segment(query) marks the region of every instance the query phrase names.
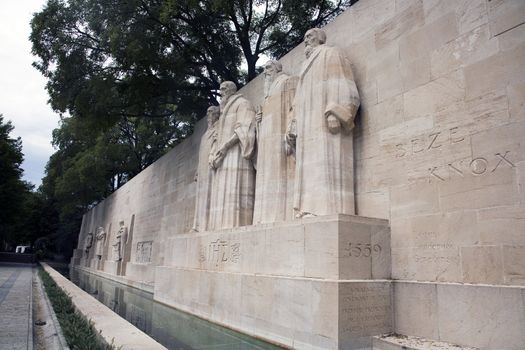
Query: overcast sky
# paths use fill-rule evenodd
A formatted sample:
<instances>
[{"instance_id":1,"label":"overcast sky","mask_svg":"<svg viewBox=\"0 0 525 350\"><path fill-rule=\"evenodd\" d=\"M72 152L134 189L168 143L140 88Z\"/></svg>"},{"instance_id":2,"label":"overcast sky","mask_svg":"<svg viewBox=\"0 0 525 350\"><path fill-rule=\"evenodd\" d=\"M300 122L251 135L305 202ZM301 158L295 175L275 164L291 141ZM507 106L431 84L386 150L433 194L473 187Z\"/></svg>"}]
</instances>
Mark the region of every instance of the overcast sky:
<instances>
[{"instance_id":1,"label":"overcast sky","mask_svg":"<svg viewBox=\"0 0 525 350\"><path fill-rule=\"evenodd\" d=\"M29 181L38 187L44 174L44 168L47 161L54 150L50 143L52 130L58 126L59 116L53 112L47 103L48 96L45 90L45 78L30 64L35 60L31 53L31 45L29 41L30 27L29 23L33 13L40 11L46 2L45 0L0 0L0 113L4 115L4 120L11 120L15 128L10 136L22 138L25 160L22 166L24 170L24 179Z\"/></svg>"}]
</instances>

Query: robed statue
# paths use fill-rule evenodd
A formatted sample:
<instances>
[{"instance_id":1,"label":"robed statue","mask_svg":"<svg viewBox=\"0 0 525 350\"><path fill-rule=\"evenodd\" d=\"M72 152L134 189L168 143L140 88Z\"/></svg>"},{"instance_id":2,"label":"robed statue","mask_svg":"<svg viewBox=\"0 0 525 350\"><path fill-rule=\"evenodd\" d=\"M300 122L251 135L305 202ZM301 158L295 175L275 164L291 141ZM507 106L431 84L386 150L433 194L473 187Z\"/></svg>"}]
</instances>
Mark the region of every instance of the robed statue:
<instances>
[{"instance_id":1,"label":"robed statue","mask_svg":"<svg viewBox=\"0 0 525 350\"><path fill-rule=\"evenodd\" d=\"M237 88L233 82L227 81L220 84L221 100L220 104L221 114L217 128L217 148L211 156L209 165L214 169L209 214L209 230L248 225L252 224L253 214L255 183L255 171L252 161L255 148L255 111L251 103L240 94L236 94Z\"/></svg>"},{"instance_id":2,"label":"robed statue","mask_svg":"<svg viewBox=\"0 0 525 350\"><path fill-rule=\"evenodd\" d=\"M256 113L257 155L256 190L255 196L254 224L282 221L293 218L292 200L293 196L293 180L295 169L295 162L291 157L287 157L287 150L285 138L287 127L291 120L291 111L297 83L297 79L282 72L282 66L280 62L271 60L264 65L264 101L262 107Z\"/></svg>"},{"instance_id":3,"label":"robed statue","mask_svg":"<svg viewBox=\"0 0 525 350\"><path fill-rule=\"evenodd\" d=\"M103 257L104 246L106 238L106 233L103 227L98 227L96 231L95 238L96 238L95 247L95 254L98 258L99 260Z\"/></svg>"},{"instance_id":4,"label":"robed statue","mask_svg":"<svg viewBox=\"0 0 525 350\"><path fill-rule=\"evenodd\" d=\"M199 150L199 155L197 171L195 175L196 187L196 197L194 221L192 231L204 231L208 229L209 213L210 208L211 190L212 181L214 173L210 165L210 156L215 154L217 142L217 134L216 127L220 113L219 106L210 106L207 111L207 129L201 139Z\"/></svg>"},{"instance_id":5,"label":"robed statue","mask_svg":"<svg viewBox=\"0 0 525 350\"><path fill-rule=\"evenodd\" d=\"M360 103L359 96L349 61L340 49L325 45L327 35L320 29L315 28L307 31L304 38L306 59L302 67L294 101L295 135L288 135L295 148L296 166L294 189L294 209L296 218L342 213L347 214L355 214L354 199L353 140L351 133L354 126L353 122Z\"/></svg>"},{"instance_id":6,"label":"robed statue","mask_svg":"<svg viewBox=\"0 0 525 350\"><path fill-rule=\"evenodd\" d=\"M115 239L112 246L113 246L113 260L116 261L121 261L123 258L125 245L127 242L128 235L127 231L127 227L124 225L124 221L120 221L119 223L120 227L117 233L116 234Z\"/></svg>"}]
</instances>

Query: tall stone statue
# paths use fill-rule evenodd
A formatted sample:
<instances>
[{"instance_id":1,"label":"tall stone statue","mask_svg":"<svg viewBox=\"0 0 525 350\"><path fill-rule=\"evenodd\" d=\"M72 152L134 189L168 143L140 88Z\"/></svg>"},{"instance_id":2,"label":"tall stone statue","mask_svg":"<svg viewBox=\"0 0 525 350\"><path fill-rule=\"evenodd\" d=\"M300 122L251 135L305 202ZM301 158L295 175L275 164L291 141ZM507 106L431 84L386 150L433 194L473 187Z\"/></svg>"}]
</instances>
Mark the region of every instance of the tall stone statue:
<instances>
[{"instance_id":1,"label":"tall stone statue","mask_svg":"<svg viewBox=\"0 0 525 350\"><path fill-rule=\"evenodd\" d=\"M95 249L95 254L98 258L99 260L102 258L103 254L104 246L106 237L106 233L103 227L98 227L96 231L95 238L96 238Z\"/></svg>"},{"instance_id":2,"label":"tall stone statue","mask_svg":"<svg viewBox=\"0 0 525 350\"><path fill-rule=\"evenodd\" d=\"M292 105L298 78L282 73L282 64L276 61L268 61L264 67L265 86L264 84L265 99L262 108L257 114L257 162L256 185L254 216L253 223L266 223L286 220L293 218L292 200L293 196L293 178L295 164L292 159L286 156L286 143L285 138L287 126L290 122Z\"/></svg>"},{"instance_id":3,"label":"tall stone statue","mask_svg":"<svg viewBox=\"0 0 525 350\"><path fill-rule=\"evenodd\" d=\"M355 214L354 199L353 142L351 132L354 126L353 121L360 104L360 100L349 61L340 49L325 45L327 35L318 28L307 31L304 38L306 59L301 70L294 103L294 114L296 121L296 135L289 135L290 141L295 138L296 156L296 170L294 188L294 209L297 217L314 216L340 213L347 214Z\"/></svg>"},{"instance_id":4,"label":"tall stone statue","mask_svg":"<svg viewBox=\"0 0 525 350\"><path fill-rule=\"evenodd\" d=\"M255 147L255 110L249 101L239 94L235 94L237 89L233 82L227 81L222 83L220 87L221 99L221 116L218 123L217 132L217 149L211 156L210 164L214 171L211 195L210 208L209 229L228 228L252 224L255 186L255 171L252 163Z\"/></svg>"},{"instance_id":5,"label":"tall stone statue","mask_svg":"<svg viewBox=\"0 0 525 350\"><path fill-rule=\"evenodd\" d=\"M208 226L211 192L211 187L213 176L213 172L210 166L210 156L216 152L216 143L217 139L216 124L219 118L220 110L218 106L210 106L207 111L207 129L201 139L199 151L199 156L197 172L195 176L195 181L197 182L195 210L194 221L192 231L203 231L207 230Z\"/></svg>"},{"instance_id":6,"label":"tall stone statue","mask_svg":"<svg viewBox=\"0 0 525 350\"><path fill-rule=\"evenodd\" d=\"M84 243L84 250L86 257L89 255L89 251L92 246L93 240L93 233L89 232L86 236Z\"/></svg>"},{"instance_id":7,"label":"tall stone statue","mask_svg":"<svg viewBox=\"0 0 525 350\"><path fill-rule=\"evenodd\" d=\"M127 244L127 240L128 236L127 232L127 228L124 224L124 220L119 222L120 227L115 237L115 239L113 245L113 260L116 261L121 261L123 257L124 253L125 244Z\"/></svg>"}]
</instances>

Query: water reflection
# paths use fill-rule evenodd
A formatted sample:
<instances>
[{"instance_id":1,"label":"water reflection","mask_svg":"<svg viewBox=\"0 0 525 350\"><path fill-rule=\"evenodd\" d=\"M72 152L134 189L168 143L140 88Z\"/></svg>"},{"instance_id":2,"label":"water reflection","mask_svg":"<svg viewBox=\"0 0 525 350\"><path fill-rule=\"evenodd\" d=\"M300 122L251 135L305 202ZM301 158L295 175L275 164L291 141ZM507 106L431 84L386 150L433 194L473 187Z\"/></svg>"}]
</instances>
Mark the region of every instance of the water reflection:
<instances>
[{"instance_id":1,"label":"water reflection","mask_svg":"<svg viewBox=\"0 0 525 350\"><path fill-rule=\"evenodd\" d=\"M173 350L192 349L235 349L241 350L283 349L278 347L217 325L158 303L153 300L153 294L133 288L74 269L70 269L70 279L81 288L92 295L115 312L168 348Z\"/></svg>"}]
</instances>

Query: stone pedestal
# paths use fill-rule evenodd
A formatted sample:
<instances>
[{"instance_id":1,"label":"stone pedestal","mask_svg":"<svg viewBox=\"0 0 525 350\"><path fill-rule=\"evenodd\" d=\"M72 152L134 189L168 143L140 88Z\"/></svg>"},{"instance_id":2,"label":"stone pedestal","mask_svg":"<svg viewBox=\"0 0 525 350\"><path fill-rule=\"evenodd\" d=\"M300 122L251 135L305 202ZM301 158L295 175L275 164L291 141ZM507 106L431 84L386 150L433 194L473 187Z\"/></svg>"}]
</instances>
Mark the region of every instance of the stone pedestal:
<instances>
[{"instance_id":1,"label":"stone pedestal","mask_svg":"<svg viewBox=\"0 0 525 350\"><path fill-rule=\"evenodd\" d=\"M149 284L153 284L155 280L155 267L151 264L128 263L126 265L126 272L125 276L133 277L133 280Z\"/></svg>"},{"instance_id":2,"label":"stone pedestal","mask_svg":"<svg viewBox=\"0 0 525 350\"><path fill-rule=\"evenodd\" d=\"M120 262L118 261L104 261L103 270L103 271L112 275L119 276L120 274Z\"/></svg>"},{"instance_id":3,"label":"stone pedestal","mask_svg":"<svg viewBox=\"0 0 525 350\"><path fill-rule=\"evenodd\" d=\"M391 332L393 328L392 288L390 279L390 243L388 221L345 215L335 215L300 220L278 224L252 226L220 231L181 235L170 240L166 256L171 257L170 266L157 267L155 273L155 300L210 320L268 340L299 349L372 349L371 336Z\"/></svg>"}]
</instances>

